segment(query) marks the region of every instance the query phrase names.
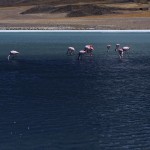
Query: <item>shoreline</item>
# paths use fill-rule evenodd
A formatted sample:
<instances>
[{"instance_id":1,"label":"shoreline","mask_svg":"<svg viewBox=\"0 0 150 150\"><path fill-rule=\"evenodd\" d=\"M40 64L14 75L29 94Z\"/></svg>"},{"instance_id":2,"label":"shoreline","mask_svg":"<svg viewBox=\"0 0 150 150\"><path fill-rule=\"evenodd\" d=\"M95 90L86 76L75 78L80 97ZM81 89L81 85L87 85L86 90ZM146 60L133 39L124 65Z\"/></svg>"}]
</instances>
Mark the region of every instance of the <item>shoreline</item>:
<instances>
[{"instance_id":1,"label":"shoreline","mask_svg":"<svg viewBox=\"0 0 150 150\"><path fill-rule=\"evenodd\" d=\"M0 30L0 32L97 32L108 33L106 32L111 33L115 32L122 33L126 33L130 32L135 33L149 33L150 31L150 30Z\"/></svg>"},{"instance_id":2,"label":"shoreline","mask_svg":"<svg viewBox=\"0 0 150 150\"><path fill-rule=\"evenodd\" d=\"M53 19L42 19L24 20L25 19L19 20L0 20L0 30L150 30L150 17L146 17L122 18L110 18L90 17L81 17L79 18L75 18L67 19L69 18Z\"/></svg>"}]
</instances>

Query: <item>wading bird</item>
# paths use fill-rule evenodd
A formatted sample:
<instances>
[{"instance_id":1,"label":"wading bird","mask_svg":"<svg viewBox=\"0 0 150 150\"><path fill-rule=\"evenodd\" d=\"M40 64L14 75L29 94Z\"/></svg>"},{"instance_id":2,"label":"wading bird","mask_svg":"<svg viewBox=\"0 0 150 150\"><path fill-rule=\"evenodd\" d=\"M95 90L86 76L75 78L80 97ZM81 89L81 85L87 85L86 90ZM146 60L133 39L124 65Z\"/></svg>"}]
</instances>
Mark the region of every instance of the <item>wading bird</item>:
<instances>
[{"instance_id":1,"label":"wading bird","mask_svg":"<svg viewBox=\"0 0 150 150\"><path fill-rule=\"evenodd\" d=\"M92 54L94 49L93 45L87 45L84 47L84 51L87 51L85 52L91 56L94 54Z\"/></svg>"},{"instance_id":2,"label":"wading bird","mask_svg":"<svg viewBox=\"0 0 150 150\"><path fill-rule=\"evenodd\" d=\"M71 55L75 54L75 48L73 47L68 47L67 51L67 55Z\"/></svg>"},{"instance_id":3,"label":"wading bird","mask_svg":"<svg viewBox=\"0 0 150 150\"><path fill-rule=\"evenodd\" d=\"M11 50L8 56L8 60L16 58L14 57L16 56L20 53L19 52L15 50Z\"/></svg>"},{"instance_id":4,"label":"wading bird","mask_svg":"<svg viewBox=\"0 0 150 150\"><path fill-rule=\"evenodd\" d=\"M112 45L107 45L107 52L108 52L111 46Z\"/></svg>"},{"instance_id":5,"label":"wading bird","mask_svg":"<svg viewBox=\"0 0 150 150\"><path fill-rule=\"evenodd\" d=\"M131 48L127 46L125 46L121 48L120 49L120 44L116 44L116 48L115 51L118 51L119 55L119 58L122 59L123 57L124 52L128 53L126 52Z\"/></svg>"},{"instance_id":6,"label":"wading bird","mask_svg":"<svg viewBox=\"0 0 150 150\"><path fill-rule=\"evenodd\" d=\"M84 50L80 50L78 54L78 60L84 59L83 58L83 57L87 52Z\"/></svg>"}]
</instances>

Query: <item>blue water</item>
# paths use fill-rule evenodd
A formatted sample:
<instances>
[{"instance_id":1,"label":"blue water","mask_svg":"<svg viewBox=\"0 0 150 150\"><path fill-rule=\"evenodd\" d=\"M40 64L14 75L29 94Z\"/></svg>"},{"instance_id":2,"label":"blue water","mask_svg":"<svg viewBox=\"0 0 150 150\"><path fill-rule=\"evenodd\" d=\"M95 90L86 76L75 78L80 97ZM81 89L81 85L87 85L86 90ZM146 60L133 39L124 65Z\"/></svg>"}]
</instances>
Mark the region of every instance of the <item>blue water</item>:
<instances>
[{"instance_id":1,"label":"blue water","mask_svg":"<svg viewBox=\"0 0 150 150\"><path fill-rule=\"evenodd\" d=\"M127 150L150 150L150 91L149 93L150 85L150 33L115 33L87 32L49 32L45 33L39 32L7 32L9 33L1 32L0 35L0 150ZM82 49L88 43L93 44L95 49L93 57L84 57L83 60L77 60L77 52ZM131 47L129 53L124 55L124 59L120 61L116 52L114 51L116 42L123 46L127 45ZM8 62L7 56L12 48L18 50L21 54L15 59ZM71 56L66 55L67 46L73 46L77 51L75 55ZM107 52L106 45L111 44L112 46L109 52Z\"/></svg>"}]
</instances>

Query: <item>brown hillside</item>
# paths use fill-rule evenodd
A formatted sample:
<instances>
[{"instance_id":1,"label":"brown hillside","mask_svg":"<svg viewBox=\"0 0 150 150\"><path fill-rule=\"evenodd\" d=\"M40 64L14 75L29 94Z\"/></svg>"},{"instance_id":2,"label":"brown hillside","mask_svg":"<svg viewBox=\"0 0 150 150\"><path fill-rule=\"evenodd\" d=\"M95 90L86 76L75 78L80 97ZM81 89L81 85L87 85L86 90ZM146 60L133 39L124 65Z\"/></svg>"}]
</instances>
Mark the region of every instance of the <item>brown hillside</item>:
<instances>
[{"instance_id":1,"label":"brown hillside","mask_svg":"<svg viewBox=\"0 0 150 150\"><path fill-rule=\"evenodd\" d=\"M125 3L125 1L121 3L107 3L110 1L106 1L108 2L102 0L100 1L91 2L87 2L88 0L85 1L81 3L77 3L77 0L74 0L74 4L68 4L68 2L67 0L65 1L67 4L62 3L64 4L55 5L57 4L49 5L37 5L21 13L22 14L27 14L46 13L52 13L50 14L59 13L66 13L66 17L72 17L91 16L95 15L114 14L121 14L129 12L138 11L136 12L143 10L141 11L146 11L149 9L149 5L147 4L140 4L140 5L136 3ZM56 0L55 3L57 2Z\"/></svg>"},{"instance_id":2,"label":"brown hillside","mask_svg":"<svg viewBox=\"0 0 150 150\"><path fill-rule=\"evenodd\" d=\"M123 13L127 11L133 11L144 10L148 10L149 8L149 3L148 3L150 0L0 0L0 6L6 7L7 6L14 6L12 7L20 6L32 6L32 8L26 10L20 13L22 14L26 14L45 13L66 13L66 16L72 17L83 16L99 15L108 14L114 14ZM143 2L141 3L133 3L135 2Z\"/></svg>"}]
</instances>

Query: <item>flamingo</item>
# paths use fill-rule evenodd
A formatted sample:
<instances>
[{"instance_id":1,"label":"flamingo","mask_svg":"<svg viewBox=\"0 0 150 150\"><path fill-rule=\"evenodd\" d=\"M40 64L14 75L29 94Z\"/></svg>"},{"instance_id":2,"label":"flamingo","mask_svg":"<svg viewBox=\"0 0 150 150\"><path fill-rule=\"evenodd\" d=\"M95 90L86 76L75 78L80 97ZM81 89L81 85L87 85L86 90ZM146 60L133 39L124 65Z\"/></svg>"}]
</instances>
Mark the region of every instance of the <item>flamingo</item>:
<instances>
[{"instance_id":1,"label":"flamingo","mask_svg":"<svg viewBox=\"0 0 150 150\"><path fill-rule=\"evenodd\" d=\"M10 60L10 58L14 58L15 56L19 54L19 52L15 50L11 50L8 56L8 60Z\"/></svg>"},{"instance_id":2,"label":"flamingo","mask_svg":"<svg viewBox=\"0 0 150 150\"><path fill-rule=\"evenodd\" d=\"M75 52L75 48L73 47L68 47L67 54L68 55L73 55Z\"/></svg>"},{"instance_id":3,"label":"flamingo","mask_svg":"<svg viewBox=\"0 0 150 150\"><path fill-rule=\"evenodd\" d=\"M111 46L112 45L107 45L107 51L109 51L109 50Z\"/></svg>"},{"instance_id":4,"label":"flamingo","mask_svg":"<svg viewBox=\"0 0 150 150\"><path fill-rule=\"evenodd\" d=\"M120 44L116 44L115 52L116 51L118 51L119 55L119 58L122 59L123 58L123 54L124 52L122 48L118 48L120 47Z\"/></svg>"},{"instance_id":5,"label":"flamingo","mask_svg":"<svg viewBox=\"0 0 150 150\"><path fill-rule=\"evenodd\" d=\"M120 46L120 44L116 44L116 49L114 50L118 51L120 59L124 58L123 57L124 52L128 53L126 52L131 48L127 46L125 46L121 48L119 48Z\"/></svg>"},{"instance_id":6,"label":"flamingo","mask_svg":"<svg viewBox=\"0 0 150 150\"><path fill-rule=\"evenodd\" d=\"M116 51L117 51L120 46L120 44L116 44L115 52Z\"/></svg>"},{"instance_id":7,"label":"flamingo","mask_svg":"<svg viewBox=\"0 0 150 150\"><path fill-rule=\"evenodd\" d=\"M124 52L129 50L131 48L129 46L126 46L122 47L122 48ZM120 46L120 44L116 44L116 49L114 50L117 50Z\"/></svg>"},{"instance_id":8,"label":"flamingo","mask_svg":"<svg viewBox=\"0 0 150 150\"><path fill-rule=\"evenodd\" d=\"M122 48L119 48L117 49L119 54L119 58L122 59L123 57L124 52Z\"/></svg>"},{"instance_id":9,"label":"flamingo","mask_svg":"<svg viewBox=\"0 0 150 150\"><path fill-rule=\"evenodd\" d=\"M123 49L124 52L125 50L125 52L129 50L131 48L127 46L125 46L121 49Z\"/></svg>"},{"instance_id":10,"label":"flamingo","mask_svg":"<svg viewBox=\"0 0 150 150\"><path fill-rule=\"evenodd\" d=\"M89 53L91 57L92 55L92 53L94 49L93 45L87 45L84 47L84 51L86 51L88 55Z\"/></svg>"},{"instance_id":11,"label":"flamingo","mask_svg":"<svg viewBox=\"0 0 150 150\"><path fill-rule=\"evenodd\" d=\"M83 57L83 56L88 52L84 50L80 50L78 54L78 60L82 59Z\"/></svg>"}]
</instances>

